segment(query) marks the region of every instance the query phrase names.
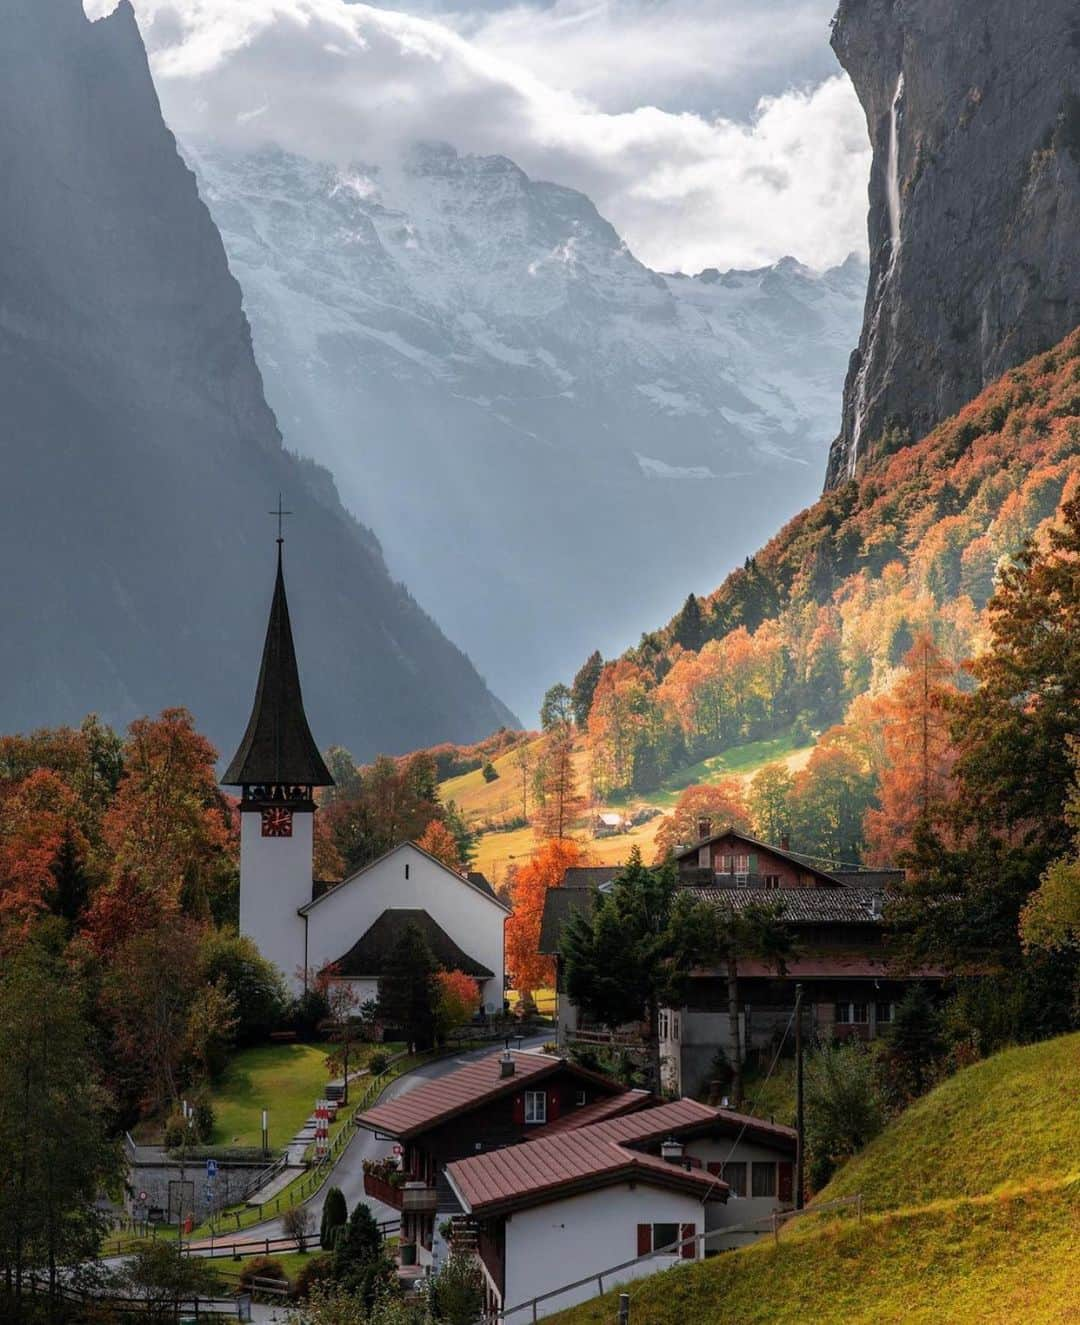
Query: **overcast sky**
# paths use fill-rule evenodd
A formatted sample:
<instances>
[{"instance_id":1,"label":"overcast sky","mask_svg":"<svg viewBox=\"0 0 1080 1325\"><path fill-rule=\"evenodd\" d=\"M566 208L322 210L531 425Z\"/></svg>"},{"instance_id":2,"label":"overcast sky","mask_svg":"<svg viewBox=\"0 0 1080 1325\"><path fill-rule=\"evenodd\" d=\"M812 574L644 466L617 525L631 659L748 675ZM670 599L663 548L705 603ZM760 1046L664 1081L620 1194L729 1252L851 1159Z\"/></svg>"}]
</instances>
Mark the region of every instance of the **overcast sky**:
<instances>
[{"instance_id":1,"label":"overcast sky","mask_svg":"<svg viewBox=\"0 0 1080 1325\"><path fill-rule=\"evenodd\" d=\"M391 163L405 143L419 139L446 139L462 152L504 153L529 173L586 191L642 260L663 271L759 265L789 253L819 268L842 260L850 250L865 251L866 184L870 155L862 112L827 43L834 0L560 0L547 4L503 4L493 0L419 0L405 8L332 0L133 0L148 47L166 117L177 132L260 146L268 142L344 165ZM92 18L112 10L117 0L84 0Z\"/></svg>"}]
</instances>

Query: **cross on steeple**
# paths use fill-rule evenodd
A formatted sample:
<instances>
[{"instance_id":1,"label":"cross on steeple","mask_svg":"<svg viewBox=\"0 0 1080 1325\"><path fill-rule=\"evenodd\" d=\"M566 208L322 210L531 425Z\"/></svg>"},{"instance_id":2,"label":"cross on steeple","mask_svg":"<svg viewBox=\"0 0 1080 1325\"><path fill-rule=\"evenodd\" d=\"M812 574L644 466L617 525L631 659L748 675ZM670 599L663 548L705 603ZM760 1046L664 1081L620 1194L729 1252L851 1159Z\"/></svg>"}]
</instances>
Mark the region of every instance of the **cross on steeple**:
<instances>
[{"instance_id":1,"label":"cross on steeple","mask_svg":"<svg viewBox=\"0 0 1080 1325\"><path fill-rule=\"evenodd\" d=\"M276 516L278 521L278 532L277 543L280 549L284 541L283 534L283 518L294 514L290 511L283 509L283 498L280 492L277 509L268 512L272 515Z\"/></svg>"}]
</instances>

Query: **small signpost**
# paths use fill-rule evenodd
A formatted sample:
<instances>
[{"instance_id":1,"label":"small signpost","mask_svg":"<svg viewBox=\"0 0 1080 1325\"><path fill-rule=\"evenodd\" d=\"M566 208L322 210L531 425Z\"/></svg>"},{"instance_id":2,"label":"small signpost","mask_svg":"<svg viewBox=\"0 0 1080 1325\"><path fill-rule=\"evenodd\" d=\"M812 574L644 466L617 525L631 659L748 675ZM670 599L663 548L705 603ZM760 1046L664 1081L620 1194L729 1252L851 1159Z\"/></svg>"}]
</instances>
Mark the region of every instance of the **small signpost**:
<instances>
[{"instance_id":1,"label":"small signpost","mask_svg":"<svg viewBox=\"0 0 1080 1325\"><path fill-rule=\"evenodd\" d=\"M206 1159L206 1173L208 1181L213 1181L218 1176L218 1162L212 1158Z\"/></svg>"},{"instance_id":2,"label":"small signpost","mask_svg":"<svg viewBox=\"0 0 1080 1325\"><path fill-rule=\"evenodd\" d=\"M317 1161L325 1158L328 1152L329 1108L327 1101L321 1098L316 1104L315 1115L316 1128L315 1133L315 1154Z\"/></svg>"}]
</instances>

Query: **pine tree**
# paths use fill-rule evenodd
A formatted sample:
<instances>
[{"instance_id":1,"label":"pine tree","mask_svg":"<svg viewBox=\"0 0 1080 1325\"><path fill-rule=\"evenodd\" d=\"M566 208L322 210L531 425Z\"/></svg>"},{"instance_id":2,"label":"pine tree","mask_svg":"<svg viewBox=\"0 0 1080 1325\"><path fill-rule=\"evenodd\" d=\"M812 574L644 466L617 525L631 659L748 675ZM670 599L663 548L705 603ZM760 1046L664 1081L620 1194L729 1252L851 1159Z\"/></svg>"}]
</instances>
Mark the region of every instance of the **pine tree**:
<instances>
[{"instance_id":1,"label":"pine tree","mask_svg":"<svg viewBox=\"0 0 1080 1325\"><path fill-rule=\"evenodd\" d=\"M571 697L575 723L579 729L584 730L587 726L595 691L604 666L602 657L599 651L594 651L575 675L571 689Z\"/></svg>"},{"instance_id":2,"label":"pine tree","mask_svg":"<svg viewBox=\"0 0 1080 1325\"><path fill-rule=\"evenodd\" d=\"M344 1228L348 1221L347 1205L344 1195L338 1187L332 1186L327 1192L323 1207L320 1228L320 1245L324 1251L331 1251L335 1249L338 1228Z\"/></svg>"},{"instance_id":3,"label":"pine tree","mask_svg":"<svg viewBox=\"0 0 1080 1325\"><path fill-rule=\"evenodd\" d=\"M672 623L672 640L686 649L695 652L701 648L705 638L705 629L699 599L691 592Z\"/></svg>"},{"instance_id":4,"label":"pine tree","mask_svg":"<svg viewBox=\"0 0 1080 1325\"><path fill-rule=\"evenodd\" d=\"M434 1043L439 990L437 979L438 964L423 934L417 925L410 923L405 928L388 955L378 985L379 1016L385 1025L400 1029L407 1041L417 1049L427 1049Z\"/></svg>"}]
</instances>

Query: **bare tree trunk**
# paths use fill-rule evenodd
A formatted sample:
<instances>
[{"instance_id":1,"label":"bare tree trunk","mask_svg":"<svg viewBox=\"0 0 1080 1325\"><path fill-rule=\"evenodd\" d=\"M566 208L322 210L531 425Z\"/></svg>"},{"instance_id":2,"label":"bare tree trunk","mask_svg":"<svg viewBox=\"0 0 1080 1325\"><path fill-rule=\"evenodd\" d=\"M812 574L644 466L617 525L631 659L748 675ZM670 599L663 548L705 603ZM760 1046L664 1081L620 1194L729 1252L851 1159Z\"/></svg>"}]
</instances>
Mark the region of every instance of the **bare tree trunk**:
<instances>
[{"instance_id":1,"label":"bare tree trunk","mask_svg":"<svg viewBox=\"0 0 1080 1325\"><path fill-rule=\"evenodd\" d=\"M743 1050L740 1023L741 1002L739 992L737 956L733 949L729 949L727 956L727 989L730 1053L732 1073L732 1090L733 1104L735 1108L741 1107L743 1100Z\"/></svg>"}]
</instances>

